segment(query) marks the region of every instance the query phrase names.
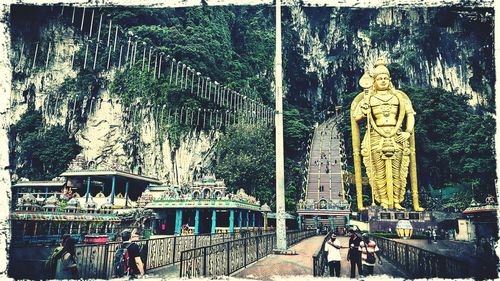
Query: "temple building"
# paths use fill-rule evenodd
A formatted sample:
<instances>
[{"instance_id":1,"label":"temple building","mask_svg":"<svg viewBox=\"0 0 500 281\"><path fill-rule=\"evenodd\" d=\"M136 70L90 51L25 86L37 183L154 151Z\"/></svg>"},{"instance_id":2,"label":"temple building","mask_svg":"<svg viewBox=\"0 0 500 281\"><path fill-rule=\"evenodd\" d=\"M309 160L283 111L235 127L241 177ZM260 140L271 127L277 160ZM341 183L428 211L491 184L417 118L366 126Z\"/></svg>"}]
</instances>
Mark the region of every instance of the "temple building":
<instances>
[{"instance_id":1,"label":"temple building","mask_svg":"<svg viewBox=\"0 0 500 281\"><path fill-rule=\"evenodd\" d=\"M140 201L148 201L145 208L154 210L156 217L152 225L153 233L157 235L219 233L230 233L246 231L258 231L264 224L264 215L261 211L260 201L244 192L243 188L234 194L227 192L224 181L218 180L213 176L206 176L200 181L195 181L190 187L152 186L145 192Z\"/></svg>"},{"instance_id":2,"label":"temple building","mask_svg":"<svg viewBox=\"0 0 500 281\"><path fill-rule=\"evenodd\" d=\"M498 224L497 214L498 206L491 194L486 199L484 203L479 203L474 200L470 203L469 207L463 211L463 218L458 219L458 228L456 234L456 240L471 241L483 239L492 240L496 241L498 238Z\"/></svg>"},{"instance_id":3,"label":"temple building","mask_svg":"<svg viewBox=\"0 0 500 281\"><path fill-rule=\"evenodd\" d=\"M79 168L62 173L56 181L21 181L12 186L14 197L11 215L13 242L34 243L54 242L59 240L61 235L69 233L82 242L92 242L90 238L96 237L104 241L113 240L122 228L133 226L143 228L147 238L151 235L177 235L230 233L260 230L270 211L266 204L261 211L260 202L242 189L235 193L228 193L224 181L218 180L213 176L206 176L202 180L193 182L190 186L178 186L164 185L155 178L110 168L103 170Z\"/></svg>"},{"instance_id":4,"label":"temple building","mask_svg":"<svg viewBox=\"0 0 500 281\"><path fill-rule=\"evenodd\" d=\"M99 170L82 168L66 171L60 175L65 181L48 181L22 181L14 184L12 188L15 200L13 200L11 216L12 226L12 239L13 243L20 242L40 243L60 240L61 235L67 233L71 234L81 241L91 236L106 236L110 239L114 239L119 227L123 227L132 222L124 221L119 214L130 212L138 208L137 200L150 184L160 184L161 182L154 178L113 169Z\"/></svg>"}]
</instances>

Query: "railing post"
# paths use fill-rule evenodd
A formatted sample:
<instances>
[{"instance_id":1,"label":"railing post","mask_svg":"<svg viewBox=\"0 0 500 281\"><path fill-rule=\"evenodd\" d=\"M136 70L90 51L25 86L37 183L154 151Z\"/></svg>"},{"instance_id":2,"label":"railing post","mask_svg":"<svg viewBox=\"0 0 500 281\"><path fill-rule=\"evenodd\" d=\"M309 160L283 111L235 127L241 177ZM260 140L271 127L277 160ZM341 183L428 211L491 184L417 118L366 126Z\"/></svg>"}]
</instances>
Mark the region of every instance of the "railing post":
<instances>
[{"instance_id":1,"label":"railing post","mask_svg":"<svg viewBox=\"0 0 500 281\"><path fill-rule=\"evenodd\" d=\"M405 246L405 271L408 272L410 267L409 256L409 247L407 243Z\"/></svg>"},{"instance_id":2,"label":"railing post","mask_svg":"<svg viewBox=\"0 0 500 281\"><path fill-rule=\"evenodd\" d=\"M256 236L256 260L260 259L259 258L259 243L260 237L258 236Z\"/></svg>"},{"instance_id":3,"label":"railing post","mask_svg":"<svg viewBox=\"0 0 500 281\"><path fill-rule=\"evenodd\" d=\"M266 236L266 255L269 253L268 248L269 236Z\"/></svg>"},{"instance_id":4,"label":"railing post","mask_svg":"<svg viewBox=\"0 0 500 281\"><path fill-rule=\"evenodd\" d=\"M183 256L184 253L181 253L180 262L180 269L179 273L180 271L179 277L182 278L183 276L183 258L184 254Z\"/></svg>"},{"instance_id":5,"label":"railing post","mask_svg":"<svg viewBox=\"0 0 500 281\"><path fill-rule=\"evenodd\" d=\"M226 242L227 244L226 243L227 259L227 274L225 274L229 276L230 272L230 242Z\"/></svg>"},{"instance_id":6,"label":"railing post","mask_svg":"<svg viewBox=\"0 0 500 281\"><path fill-rule=\"evenodd\" d=\"M174 236L173 239L173 251L172 264L176 263L175 262L176 250L176 236Z\"/></svg>"},{"instance_id":7,"label":"railing post","mask_svg":"<svg viewBox=\"0 0 500 281\"><path fill-rule=\"evenodd\" d=\"M103 274L103 278L108 279L110 276L107 271L108 266L109 248L109 243L107 243L105 244L104 257Z\"/></svg>"},{"instance_id":8,"label":"railing post","mask_svg":"<svg viewBox=\"0 0 500 281\"><path fill-rule=\"evenodd\" d=\"M249 238L245 238L244 241L244 265L246 268L247 262L247 239Z\"/></svg>"},{"instance_id":9,"label":"railing post","mask_svg":"<svg viewBox=\"0 0 500 281\"><path fill-rule=\"evenodd\" d=\"M206 277L206 251L207 247L204 247L203 250L204 251L203 258L203 277Z\"/></svg>"},{"instance_id":10,"label":"railing post","mask_svg":"<svg viewBox=\"0 0 500 281\"><path fill-rule=\"evenodd\" d=\"M317 275L317 257L315 256L313 256L313 277L316 277Z\"/></svg>"},{"instance_id":11,"label":"railing post","mask_svg":"<svg viewBox=\"0 0 500 281\"><path fill-rule=\"evenodd\" d=\"M146 248L146 253L145 251L146 256L144 262L144 270L150 269L148 268L149 262L149 248L150 250L149 245L150 239L147 239L145 244Z\"/></svg>"}]
</instances>

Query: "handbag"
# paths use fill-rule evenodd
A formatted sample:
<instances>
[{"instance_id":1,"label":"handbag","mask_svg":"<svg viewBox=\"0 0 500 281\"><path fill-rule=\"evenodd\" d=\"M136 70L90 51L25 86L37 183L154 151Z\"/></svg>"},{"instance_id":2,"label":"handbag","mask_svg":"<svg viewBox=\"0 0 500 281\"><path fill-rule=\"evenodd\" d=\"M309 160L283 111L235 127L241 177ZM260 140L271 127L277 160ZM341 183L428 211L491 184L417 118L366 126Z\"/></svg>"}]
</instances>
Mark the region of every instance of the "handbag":
<instances>
[{"instance_id":1,"label":"handbag","mask_svg":"<svg viewBox=\"0 0 500 281\"><path fill-rule=\"evenodd\" d=\"M369 253L367 247L366 243L364 243L364 244L366 251L367 255L366 262L370 264L375 264L376 260L375 255L374 253Z\"/></svg>"}]
</instances>

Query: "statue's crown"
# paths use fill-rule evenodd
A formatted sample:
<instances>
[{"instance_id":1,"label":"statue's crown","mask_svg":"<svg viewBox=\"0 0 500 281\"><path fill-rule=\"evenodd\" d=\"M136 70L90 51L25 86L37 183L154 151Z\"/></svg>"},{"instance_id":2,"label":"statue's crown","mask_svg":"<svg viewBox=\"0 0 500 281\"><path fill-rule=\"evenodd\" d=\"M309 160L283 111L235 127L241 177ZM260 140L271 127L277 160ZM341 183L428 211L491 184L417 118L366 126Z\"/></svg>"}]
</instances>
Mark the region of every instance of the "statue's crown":
<instances>
[{"instance_id":1,"label":"statue's crown","mask_svg":"<svg viewBox=\"0 0 500 281\"><path fill-rule=\"evenodd\" d=\"M386 64L387 64L384 58L381 57L377 59L378 60L374 63L374 67L372 71L372 77L374 78L379 75L382 74L386 74L390 76L390 74L388 68L387 69Z\"/></svg>"}]
</instances>

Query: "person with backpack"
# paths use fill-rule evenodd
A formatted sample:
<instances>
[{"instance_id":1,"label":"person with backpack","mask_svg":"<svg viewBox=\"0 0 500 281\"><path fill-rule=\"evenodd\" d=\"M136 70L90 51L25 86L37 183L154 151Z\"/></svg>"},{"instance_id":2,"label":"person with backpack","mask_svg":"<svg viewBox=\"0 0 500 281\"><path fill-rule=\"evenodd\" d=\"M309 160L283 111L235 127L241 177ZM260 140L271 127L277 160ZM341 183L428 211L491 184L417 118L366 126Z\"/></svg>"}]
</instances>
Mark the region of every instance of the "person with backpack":
<instances>
[{"instance_id":1,"label":"person with backpack","mask_svg":"<svg viewBox=\"0 0 500 281\"><path fill-rule=\"evenodd\" d=\"M78 279L78 273L76 259L75 248L76 242L69 234L65 234L62 238L62 248L55 257L57 261L56 264L55 274L54 279Z\"/></svg>"},{"instance_id":2,"label":"person with backpack","mask_svg":"<svg viewBox=\"0 0 500 281\"><path fill-rule=\"evenodd\" d=\"M121 233L122 243L117 249L115 253L114 265L115 273L115 277L121 277L128 276L132 278L138 277L136 275L144 276L144 265L141 258L140 253L140 248L134 241L138 239L139 235L135 230L133 231L125 230Z\"/></svg>"},{"instance_id":3,"label":"person with backpack","mask_svg":"<svg viewBox=\"0 0 500 281\"><path fill-rule=\"evenodd\" d=\"M378 257L378 263L382 265L382 261L378 253L379 249L375 242L369 239L368 234L364 233L362 236L362 240L360 243L359 250L361 253L362 262L363 266L363 272L366 276L373 275L375 265L376 261L376 257Z\"/></svg>"}]
</instances>

